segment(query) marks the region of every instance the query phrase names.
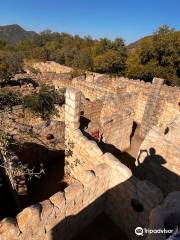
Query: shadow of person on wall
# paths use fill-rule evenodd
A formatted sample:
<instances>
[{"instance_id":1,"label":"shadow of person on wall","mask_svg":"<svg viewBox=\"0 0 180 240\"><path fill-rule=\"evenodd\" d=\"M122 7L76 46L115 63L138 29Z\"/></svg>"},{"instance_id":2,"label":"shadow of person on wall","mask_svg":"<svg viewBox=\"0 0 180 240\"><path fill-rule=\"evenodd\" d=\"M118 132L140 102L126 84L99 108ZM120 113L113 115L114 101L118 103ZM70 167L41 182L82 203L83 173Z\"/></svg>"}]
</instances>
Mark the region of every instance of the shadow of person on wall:
<instances>
[{"instance_id":1,"label":"shadow of person on wall","mask_svg":"<svg viewBox=\"0 0 180 240\"><path fill-rule=\"evenodd\" d=\"M134 173L135 176L142 180L148 180L159 187L163 192L165 196L170 192L173 190L180 190L177 186L179 184L177 184L180 180L178 175L168 170L165 165L167 162L162 156L157 154L155 148L151 148L147 151L148 150L140 150L140 152L136 162L137 167L135 168ZM148 155L143 159L145 160L141 161L142 155L144 154Z\"/></svg>"},{"instance_id":2,"label":"shadow of person on wall","mask_svg":"<svg viewBox=\"0 0 180 240\"><path fill-rule=\"evenodd\" d=\"M144 159L144 163L148 163L151 164L153 159L153 161L157 161L156 162L152 162L158 165L162 165L166 163L166 160L161 156L156 154L156 150L154 148L150 148L149 151L149 153L147 150L143 150L141 149L139 154L137 160L138 165L142 164L140 162L140 160L142 153L146 153L147 155L148 156Z\"/></svg>"},{"instance_id":3,"label":"shadow of person on wall","mask_svg":"<svg viewBox=\"0 0 180 240\"><path fill-rule=\"evenodd\" d=\"M74 239L72 240L83 239L92 239L96 240L100 239L107 240L113 240L117 239L121 240L130 239L139 239L139 237L135 235L134 229L139 226L147 227L151 210L156 206L158 199L155 198L157 193L154 188L150 183L144 183L149 188L146 188L141 193L141 180L138 185L134 178L136 173L138 179L144 180L148 180L156 186L159 186L162 191L167 191L164 195L175 190L179 185L171 185L171 179L175 177L180 178L177 174L165 168L164 165L167 161L161 156L157 154L155 148L151 148L148 150L141 150L140 154L137 160L139 164L136 167L132 176L123 182L111 188L94 200L95 201L83 208L76 214L68 216L53 227L51 231L52 237L53 240L57 240L63 236L65 240ZM103 221L97 221L96 217L101 215L105 211L107 217L114 216L112 219L119 219L113 223L115 224L120 223L118 229L114 233L114 228L110 228L110 232L106 231L106 227L101 229L101 226L105 227L108 223L108 219L103 214ZM171 219L169 219L168 224L164 223L166 227L171 227ZM140 162L142 154L146 154L144 161ZM173 229L175 229L177 222L173 223ZM109 215L108 207L110 207L111 214ZM123 224L128 227L122 228ZM146 193L147 189L149 190L147 196ZM133 236L133 238L128 238L128 236ZM165 174L165 177L161 174ZM177 215L176 211L174 215ZM97 188L93 185L92 187ZM104 204L105 208L102 207Z\"/></svg>"}]
</instances>

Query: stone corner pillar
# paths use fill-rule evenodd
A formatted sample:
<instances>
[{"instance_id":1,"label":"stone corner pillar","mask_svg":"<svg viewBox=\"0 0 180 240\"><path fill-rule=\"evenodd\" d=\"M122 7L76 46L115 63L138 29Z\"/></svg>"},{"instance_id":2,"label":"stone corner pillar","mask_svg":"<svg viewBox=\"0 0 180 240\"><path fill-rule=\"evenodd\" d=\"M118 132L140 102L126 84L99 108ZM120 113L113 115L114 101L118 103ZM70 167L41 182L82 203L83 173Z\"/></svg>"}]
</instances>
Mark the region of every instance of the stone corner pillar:
<instances>
[{"instance_id":1,"label":"stone corner pillar","mask_svg":"<svg viewBox=\"0 0 180 240\"><path fill-rule=\"evenodd\" d=\"M80 120L80 109L81 97L81 93L80 91L73 88L67 88L65 96L66 96L65 105L65 124L69 129L74 130L78 129L80 125L79 118Z\"/></svg>"},{"instance_id":2,"label":"stone corner pillar","mask_svg":"<svg viewBox=\"0 0 180 240\"><path fill-rule=\"evenodd\" d=\"M81 93L80 91L73 88L67 88L65 96L66 97L65 102L65 174L66 176L70 176L72 172L72 166L74 161L73 154L73 150L75 142L74 135L75 134L73 134L75 130L79 129L80 125L80 111L81 97Z\"/></svg>"}]
</instances>

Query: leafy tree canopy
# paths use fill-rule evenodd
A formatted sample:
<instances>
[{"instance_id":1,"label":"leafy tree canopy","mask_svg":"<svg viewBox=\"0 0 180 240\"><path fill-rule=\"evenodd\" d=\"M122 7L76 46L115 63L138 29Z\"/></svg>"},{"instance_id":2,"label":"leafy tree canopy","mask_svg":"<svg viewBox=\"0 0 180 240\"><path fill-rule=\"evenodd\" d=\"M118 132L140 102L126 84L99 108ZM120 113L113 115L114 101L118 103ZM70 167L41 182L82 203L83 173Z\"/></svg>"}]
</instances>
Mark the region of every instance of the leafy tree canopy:
<instances>
[{"instance_id":1,"label":"leafy tree canopy","mask_svg":"<svg viewBox=\"0 0 180 240\"><path fill-rule=\"evenodd\" d=\"M180 85L180 36L179 32L176 32L172 29L165 25L162 25L153 35L151 38L146 38L143 40L141 42L135 50L136 51L130 51L128 56L127 63L127 76L133 78L139 78L148 81L152 80L153 77L160 77L165 79L171 84L176 85Z\"/></svg>"},{"instance_id":2,"label":"leafy tree canopy","mask_svg":"<svg viewBox=\"0 0 180 240\"><path fill-rule=\"evenodd\" d=\"M89 36L81 37L78 35L73 36L66 33L58 33L47 30L26 39L22 41L13 47L2 41L0 41L0 78L1 82L5 82L13 76L20 68L20 62L17 56L21 56L25 59L34 59L40 61L53 61L78 69L122 75L132 78L139 78L149 82L155 77L162 77L169 83L173 85L180 85L180 33L171 28L166 25L162 25L152 35L144 38L134 44L131 44L131 48L125 45L122 38L111 40L107 38L93 39Z\"/></svg>"}]
</instances>

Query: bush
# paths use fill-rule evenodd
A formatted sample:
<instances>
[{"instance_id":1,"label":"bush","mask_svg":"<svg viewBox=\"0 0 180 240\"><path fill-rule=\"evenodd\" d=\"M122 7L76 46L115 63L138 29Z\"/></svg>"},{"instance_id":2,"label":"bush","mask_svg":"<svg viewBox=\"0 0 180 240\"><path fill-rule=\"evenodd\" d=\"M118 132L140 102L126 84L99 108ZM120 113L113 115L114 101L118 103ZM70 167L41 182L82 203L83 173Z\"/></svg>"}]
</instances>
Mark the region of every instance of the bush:
<instances>
[{"instance_id":1,"label":"bush","mask_svg":"<svg viewBox=\"0 0 180 240\"><path fill-rule=\"evenodd\" d=\"M63 89L55 90L54 89L50 92L53 92L54 98L55 96L55 100L54 104L57 104L61 106L62 105L65 103L65 88L61 88Z\"/></svg>"},{"instance_id":2,"label":"bush","mask_svg":"<svg viewBox=\"0 0 180 240\"><path fill-rule=\"evenodd\" d=\"M2 91L1 89L0 94L0 110L4 110L6 108L12 108L14 106L22 104L23 101L21 96L20 96L15 93L9 91L5 92L7 91Z\"/></svg>"},{"instance_id":3,"label":"bush","mask_svg":"<svg viewBox=\"0 0 180 240\"><path fill-rule=\"evenodd\" d=\"M32 112L39 114L43 119L49 119L51 115L55 114L56 113L54 104L58 104L60 105L65 102L64 101L63 93L61 94L53 89L50 89L46 86L42 86L39 92L40 93L34 93L30 95L25 96L24 99L24 106L25 108L29 108Z\"/></svg>"}]
</instances>

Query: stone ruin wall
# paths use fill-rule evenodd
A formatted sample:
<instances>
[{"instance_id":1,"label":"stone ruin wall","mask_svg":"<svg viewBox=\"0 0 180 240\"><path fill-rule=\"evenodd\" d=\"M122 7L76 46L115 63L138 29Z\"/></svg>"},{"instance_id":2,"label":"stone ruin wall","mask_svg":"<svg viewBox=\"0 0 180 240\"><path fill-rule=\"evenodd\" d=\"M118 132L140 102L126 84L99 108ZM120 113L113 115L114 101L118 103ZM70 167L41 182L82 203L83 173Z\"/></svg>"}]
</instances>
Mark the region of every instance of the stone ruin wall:
<instances>
[{"instance_id":1,"label":"stone ruin wall","mask_svg":"<svg viewBox=\"0 0 180 240\"><path fill-rule=\"evenodd\" d=\"M57 193L49 199L25 209L14 218L7 218L0 222L0 236L2 240L19 239L60 239L69 239L91 221L103 210L107 213L120 228L126 232L130 239L135 239L134 233L134 229L137 225L142 226L148 226L150 211L162 201L163 197L161 190L147 180L142 181L133 176L128 168L119 162L119 160L109 153L103 154L94 141L89 141L82 133L79 129L79 113L80 109L77 105L76 93L74 92L71 99L69 95L71 109L66 104L65 109L66 131L65 129L66 147L66 164L65 169L67 174L71 173L75 180L75 183L66 188L64 192ZM91 100L95 100L114 93L134 93L137 99L134 109L135 114L133 120L142 125L142 123L149 96L152 96L152 84L139 81L130 81L126 79L121 79L120 87L106 88L97 87L93 84L82 81L74 80L62 81L59 79L54 81L55 87L67 87L72 86L81 90L85 96ZM155 123L164 128L175 119L179 113L179 100L180 92L178 88L174 87L161 86L159 91L160 99L157 105L159 110L155 113L160 115ZM154 134L154 130L152 125L152 130L147 134L141 146L142 149L149 148L155 142L156 151L165 157L172 160L167 166L171 166L172 171L179 171L179 165L174 167L174 160L178 164L176 160L179 155L179 151L161 136L163 134ZM130 202L132 198L138 199L143 205L144 210L143 213L137 213L132 207ZM104 196L100 205L95 204L100 195ZM163 148L163 144L167 144L165 149L168 149L169 153L164 152ZM68 231L70 223L72 227L72 231ZM68 216L74 215L73 218ZM130 103L134 104L134 101Z\"/></svg>"},{"instance_id":2,"label":"stone ruin wall","mask_svg":"<svg viewBox=\"0 0 180 240\"><path fill-rule=\"evenodd\" d=\"M160 178L151 177L151 172L153 171L150 166L145 170L146 180L142 181L138 179L134 176L130 176L130 170L122 164L112 154L108 153L103 154L95 142L87 140L77 128L78 126L78 120L77 116L79 113L77 108L74 108L74 114L76 120L75 125L76 136L70 136L71 141L70 148L73 146L72 155L66 159L72 165L74 170L72 172L77 180L84 167L86 170L97 163L107 163L115 171L111 172L113 176L109 186L109 190L107 196L105 211L122 230L128 235L130 239L137 239L133 234L136 225L140 226L147 227L149 222L148 217L151 216L151 221L155 221L158 224L155 219L151 215L151 210L161 202L162 202L163 196L172 195L172 191L180 190L179 188L180 184L179 179L179 158L180 154L179 147L180 140L178 135L180 124L178 115L179 113L177 106L174 115L176 117L174 123L168 126L170 130L166 136L163 128L154 127L147 135L140 148L148 151L150 147L154 147L156 149L156 153L168 160L165 166L169 171L170 175L157 168L157 176L161 172ZM137 199L141 203L143 203L143 213L136 213L129 202L133 199ZM126 181L120 184L117 184L117 179L126 172L129 176ZM162 219L162 215L160 215L158 219ZM163 234L162 239L166 239ZM163 112L167 112L165 108ZM113 180L116 183L113 185ZM66 116L69 117L67 112ZM172 111L172 105L171 107L171 113ZM75 164L73 167L73 161ZM73 108L71 104L72 110ZM87 150L91 149L91 151Z\"/></svg>"},{"instance_id":3,"label":"stone ruin wall","mask_svg":"<svg viewBox=\"0 0 180 240\"><path fill-rule=\"evenodd\" d=\"M118 149L122 151L123 151L127 150L130 146L130 136L132 131L134 116L134 111L135 103L134 105L135 96L128 93L119 93L115 95L111 95L105 99L101 113L100 118L100 123L103 141L108 144L111 144Z\"/></svg>"},{"instance_id":4,"label":"stone ruin wall","mask_svg":"<svg viewBox=\"0 0 180 240\"><path fill-rule=\"evenodd\" d=\"M69 240L78 233L93 220L96 216L102 212L105 202L105 197L104 193L107 191L110 179L109 168L106 164L100 165L90 171L82 172L81 183L76 183L72 184L65 189L64 192L58 192L48 199L34 205L27 207L14 218L6 218L0 222L0 239L5 240L23 240L27 239L31 240L47 240L64 239Z\"/></svg>"},{"instance_id":5,"label":"stone ruin wall","mask_svg":"<svg viewBox=\"0 0 180 240\"><path fill-rule=\"evenodd\" d=\"M53 83L56 88L69 87L73 87L82 91L85 97L90 99L92 101L97 99L101 99L109 95L120 93L120 94L124 93L128 93L134 95L135 100L131 102L131 106L133 106L135 115L134 116L134 120L137 124L141 125L142 122L146 122L150 121L156 124L162 112L167 109L167 104L170 104L173 109L177 109L179 112L180 106L179 104L180 100L180 89L177 87L170 87L166 85L159 84L160 79L151 83L145 83L144 81L127 79L125 78L117 78L112 81L112 86L104 87L96 84L96 82L87 82L83 79L79 78L71 80L62 80L60 76L57 80L55 77ZM154 111L153 109L152 119L149 119L149 112L148 107L152 102L155 104ZM164 121L169 121L168 119L172 117L169 113L167 117ZM146 126L144 131L147 132L148 127ZM156 91L155 90L157 86L160 90ZM147 114L144 114L146 110ZM148 125L152 126L152 123ZM156 96L154 99L154 94ZM152 111L152 105L151 108Z\"/></svg>"},{"instance_id":6,"label":"stone ruin wall","mask_svg":"<svg viewBox=\"0 0 180 240\"><path fill-rule=\"evenodd\" d=\"M102 100L100 99L96 99L98 100L90 101L86 101L83 105L82 109L83 113L83 116L88 119L92 122L99 124L100 122L100 116L103 106L103 98Z\"/></svg>"},{"instance_id":7,"label":"stone ruin wall","mask_svg":"<svg viewBox=\"0 0 180 240\"><path fill-rule=\"evenodd\" d=\"M147 116L144 115L145 110L148 100L150 94L153 96L151 93L153 88L157 84L136 80L125 78L119 78L109 79L109 86L107 83L108 78L105 80L106 84L103 84L102 80L100 85L99 81L100 76L102 79L102 76L97 75L93 81L85 80L84 76L73 79L69 79L71 78L61 73L49 72L47 68L47 72L44 72L35 76L33 74L32 78L40 82L52 85L53 84L56 88L69 87L73 87L82 91L85 97L92 101L103 98L106 96L118 93L129 93L135 95L135 102L131 103L134 105L135 103L135 109L134 121L140 125L144 116L144 121L148 120ZM159 101L157 110L154 114L156 119L155 122L157 122L158 116L163 110L167 104L171 104L172 108L175 109L180 108L179 103L180 95L180 91L178 87L170 87L166 85L161 85L159 93ZM155 98L151 97L153 101L153 103ZM166 121L167 118L163 120ZM151 103L151 101L148 102ZM167 116L170 117L170 115Z\"/></svg>"},{"instance_id":8,"label":"stone ruin wall","mask_svg":"<svg viewBox=\"0 0 180 240\"><path fill-rule=\"evenodd\" d=\"M66 158L66 164L65 169L67 174L69 174L77 180L81 181L81 174L84 170L93 169L96 165L107 164L111 168L112 172L109 184L109 189L107 193L107 198L104 210L107 214L120 228L123 231L127 234L130 239L135 239L134 230L137 225L147 227L151 210L161 202L163 198L162 195L161 190L154 185L147 181L141 181L132 175L131 171L110 153L103 154L95 142L87 139L78 128L79 126L79 97L80 92L74 89L66 91L66 104L68 105L67 112L65 112L66 122L70 122L66 126L66 145L67 149ZM131 199L136 199L143 204L144 212L138 213L131 207Z\"/></svg>"},{"instance_id":9,"label":"stone ruin wall","mask_svg":"<svg viewBox=\"0 0 180 240\"><path fill-rule=\"evenodd\" d=\"M92 221L99 214L104 210L112 220L127 234L130 239L136 239L134 233L134 229L137 225L142 226L148 226L150 211L162 201L162 193L158 188L147 181L141 181L132 175L131 171L110 153L103 154L94 141L87 140L79 129L79 118L78 116L80 109L78 105L79 94L75 90L71 90L66 93L68 99L66 102L68 106L64 109L71 107L65 114L66 124L66 164L65 169L71 173L75 179L75 183L69 186L62 192L58 192L48 199L34 205L26 208L14 218L7 218L0 222L0 235L2 240L29 239L48 239L70 239ZM138 213L132 208L131 203L132 198L138 199L143 204L144 212ZM81 164L77 161L77 157L85 162ZM74 167L71 165L75 163Z\"/></svg>"},{"instance_id":10,"label":"stone ruin wall","mask_svg":"<svg viewBox=\"0 0 180 240\"><path fill-rule=\"evenodd\" d=\"M72 71L73 69L70 67L64 66L52 61L48 61L46 62L41 62L31 63L30 65L34 68L38 70L43 73L53 72L56 73L68 73Z\"/></svg>"},{"instance_id":11,"label":"stone ruin wall","mask_svg":"<svg viewBox=\"0 0 180 240\"><path fill-rule=\"evenodd\" d=\"M92 101L116 92L115 89L113 89L109 87L104 87L95 85L94 82L86 82L84 78L82 77L76 78L72 80L66 80L61 79L61 76L59 76L58 79L54 78L53 83L56 89L64 87L72 87L78 89L82 92L84 96Z\"/></svg>"}]
</instances>

